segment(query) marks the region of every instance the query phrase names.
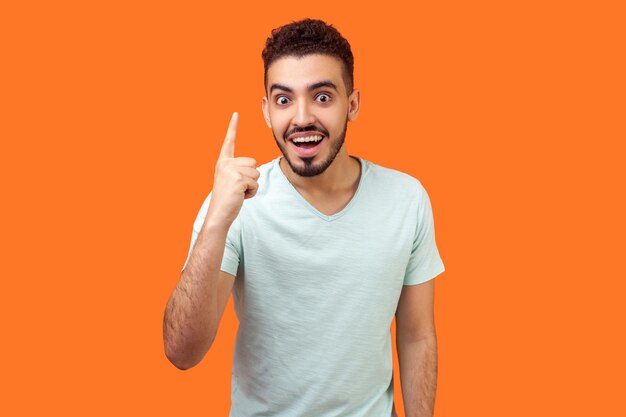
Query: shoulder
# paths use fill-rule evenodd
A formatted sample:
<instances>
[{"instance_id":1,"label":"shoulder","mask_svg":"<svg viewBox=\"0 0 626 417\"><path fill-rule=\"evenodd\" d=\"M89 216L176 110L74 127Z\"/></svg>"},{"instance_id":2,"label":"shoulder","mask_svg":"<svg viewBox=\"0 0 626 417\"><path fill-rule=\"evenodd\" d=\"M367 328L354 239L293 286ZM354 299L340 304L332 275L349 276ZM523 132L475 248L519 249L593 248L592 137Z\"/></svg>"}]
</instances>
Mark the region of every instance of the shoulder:
<instances>
[{"instance_id":1,"label":"shoulder","mask_svg":"<svg viewBox=\"0 0 626 417\"><path fill-rule=\"evenodd\" d=\"M257 166L257 170L261 173L261 177L266 177L278 166L277 164L278 158L275 159Z\"/></svg>"},{"instance_id":2,"label":"shoulder","mask_svg":"<svg viewBox=\"0 0 626 417\"><path fill-rule=\"evenodd\" d=\"M260 175L257 180L258 188L254 198L246 199L243 204L244 208L251 206L255 206L262 200L266 199L270 192L274 194L280 191L282 186L280 177L281 175L280 167L278 163L280 158L278 157L274 159L256 166L256 168Z\"/></svg>"},{"instance_id":3,"label":"shoulder","mask_svg":"<svg viewBox=\"0 0 626 417\"><path fill-rule=\"evenodd\" d=\"M270 179L277 176L276 169L280 170L278 163L279 158L274 159L256 166L256 170L258 171L260 175L257 181L259 185L259 189L257 192L257 196L267 184Z\"/></svg>"},{"instance_id":4,"label":"shoulder","mask_svg":"<svg viewBox=\"0 0 626 417\"><path fill-rule=\"evenodd\" d=\"M397 196L421 197L425 192L423 185L418 179L411 175L401 171L376 164L370 161L363 160L366 165L368 182L373 186Z\"/></svg>"}]
</instances>

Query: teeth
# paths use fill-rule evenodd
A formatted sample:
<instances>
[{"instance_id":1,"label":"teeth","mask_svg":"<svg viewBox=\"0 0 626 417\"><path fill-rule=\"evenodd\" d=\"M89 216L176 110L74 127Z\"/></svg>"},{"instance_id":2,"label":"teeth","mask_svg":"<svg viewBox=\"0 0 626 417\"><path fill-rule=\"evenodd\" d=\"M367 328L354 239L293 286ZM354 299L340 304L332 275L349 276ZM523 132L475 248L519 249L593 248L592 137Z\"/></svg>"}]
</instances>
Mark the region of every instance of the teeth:
<instances>
[{"instance_id":1,"label":"teeth","mask_svg":"<svg viewBox=\"0 0 626 417\"><path fill-rule=\"evenodd\" d=\"M316 136L313 136L301 137L293 139L293 142L297 143L306 142L317 142L322 140L322 136L318 136L320 135Z\"/></svg>"}]
</instances>

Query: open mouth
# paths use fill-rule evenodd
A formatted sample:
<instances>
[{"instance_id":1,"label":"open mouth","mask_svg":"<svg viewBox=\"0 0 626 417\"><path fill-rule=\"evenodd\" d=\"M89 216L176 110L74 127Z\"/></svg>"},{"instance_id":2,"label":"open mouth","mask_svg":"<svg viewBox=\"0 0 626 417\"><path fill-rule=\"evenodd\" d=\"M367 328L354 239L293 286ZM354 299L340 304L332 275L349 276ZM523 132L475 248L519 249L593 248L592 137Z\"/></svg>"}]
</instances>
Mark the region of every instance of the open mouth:
<instances>
[{"instance_id":1,"label":"open mouth","mask_svg":"<svg viewBox=\"0 0 626 417\"><path fill-rule=\"evenodd\" d=\"M290 140L289 142L293 147L294 151L301 157L312 157L318 152L321 147L325 137L318 134L313 134L315 135L297 137Z\"/></svg>"},{"instance_id":2,"label":"open mouth","mask_svg":"<svg viewBox=\"0 0 626 417\"><path fill-rule=\"evenodd\" d=\"M319 135L313 135L311 136L302 137L294 138L292 141L296 147L307 149L310 149L315 147L323 140L323 136Z\"/></svg>"}]
</instances>

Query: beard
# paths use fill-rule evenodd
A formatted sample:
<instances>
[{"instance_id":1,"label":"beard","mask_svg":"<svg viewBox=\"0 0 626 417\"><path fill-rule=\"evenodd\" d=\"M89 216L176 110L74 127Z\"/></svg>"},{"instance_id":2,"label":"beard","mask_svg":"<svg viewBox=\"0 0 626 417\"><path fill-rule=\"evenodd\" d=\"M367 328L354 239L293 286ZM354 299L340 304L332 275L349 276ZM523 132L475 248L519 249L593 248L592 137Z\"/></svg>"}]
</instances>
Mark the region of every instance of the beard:
<instances>
[{"instance_id":1,"label":"beard","mask_svg":"<svg viewBox=\"0 0 626 417\"><path fill-rule=\"evenodd\" d=\"M286 151L287 134L285 134L284 141L279 141L274 133L274 137L278 146L290 167L293 172L298 175L304 177L312 177L322 174L332 163L336 157L344 143L347 132L347 127L348 117L346 117L343 130L335 140L336 141L330 143L330 152L327 159L317 164L313 163L314 157L305 157L307 158L298 157L305 165L294 164ZM296 132L311 131L327 132L323 129L313 126L301 129ZM330 140L329 136L326 134L326 139ZM293 131L288 133L291 134L295 132Z\"/></svg>"}]
</instances>

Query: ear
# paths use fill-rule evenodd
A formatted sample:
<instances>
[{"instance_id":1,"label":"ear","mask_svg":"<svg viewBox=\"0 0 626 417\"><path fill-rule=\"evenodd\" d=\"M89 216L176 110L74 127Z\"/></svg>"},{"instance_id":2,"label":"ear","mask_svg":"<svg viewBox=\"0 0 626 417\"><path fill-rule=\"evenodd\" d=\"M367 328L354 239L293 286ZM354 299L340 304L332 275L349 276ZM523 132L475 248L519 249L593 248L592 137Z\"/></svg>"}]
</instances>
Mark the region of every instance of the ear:
<instances>
[{"instance_id":1,"label":"ear","mask_svg":"<svg viewBox=\"0 0 626 417\"><path fill-rule=\"evenodd\" d=\"M269 113L269 104L268 100L266 96L264 96L262 100L262 109L264 117L265 120L268 127L271 128L271 123Z\"/></svg>"},{"instance_id":2,"label":"ear","mask_svg":"<svg viewBox=\"0 0 626 417\"><path fill-rule=\"evenodd\" d=\"M348 99L348 118L351 122L355 121L358 115L360 108L360 93L358 89L353 89L353 91L350 95Z\"/></svg>"}]
</instances>

